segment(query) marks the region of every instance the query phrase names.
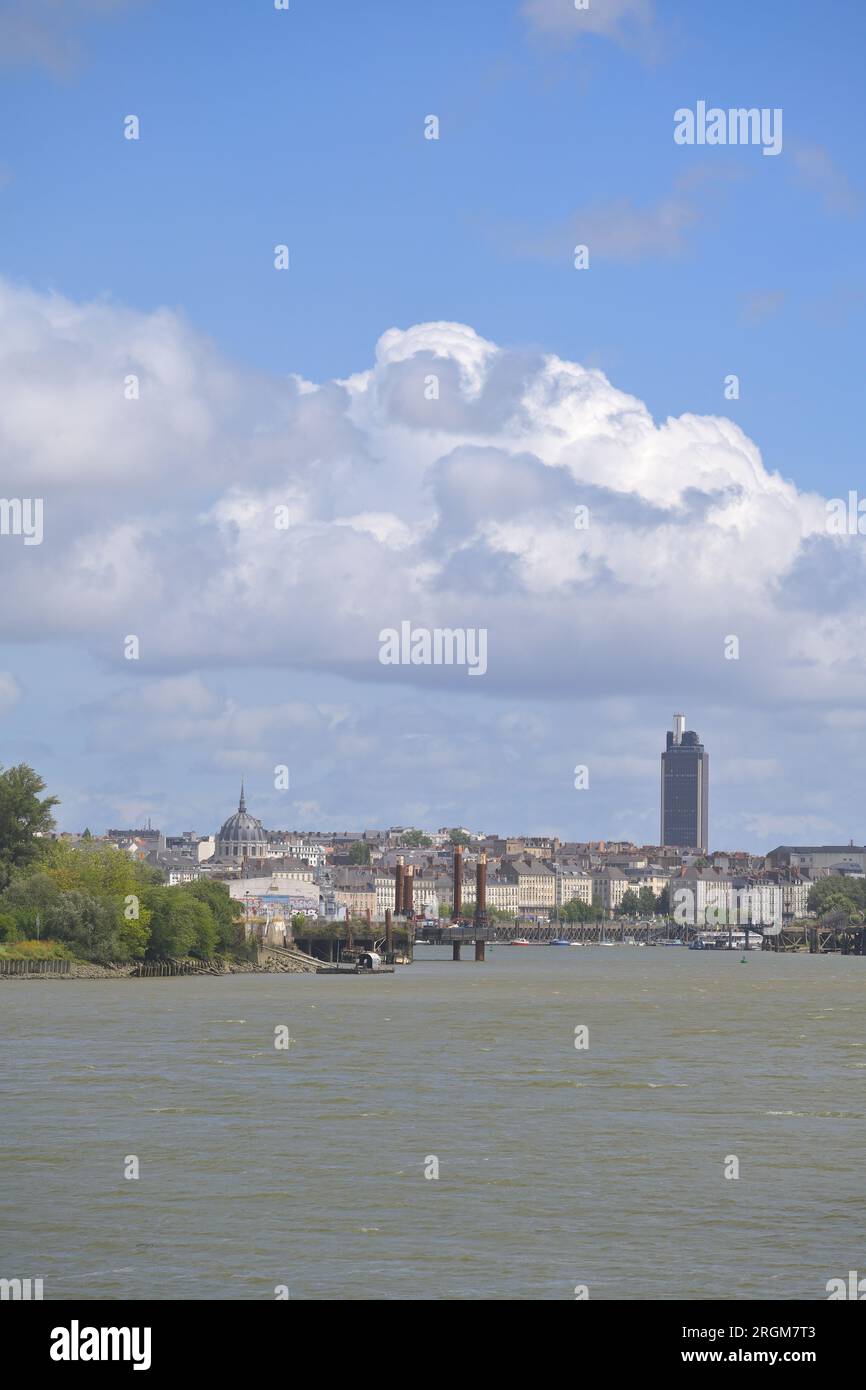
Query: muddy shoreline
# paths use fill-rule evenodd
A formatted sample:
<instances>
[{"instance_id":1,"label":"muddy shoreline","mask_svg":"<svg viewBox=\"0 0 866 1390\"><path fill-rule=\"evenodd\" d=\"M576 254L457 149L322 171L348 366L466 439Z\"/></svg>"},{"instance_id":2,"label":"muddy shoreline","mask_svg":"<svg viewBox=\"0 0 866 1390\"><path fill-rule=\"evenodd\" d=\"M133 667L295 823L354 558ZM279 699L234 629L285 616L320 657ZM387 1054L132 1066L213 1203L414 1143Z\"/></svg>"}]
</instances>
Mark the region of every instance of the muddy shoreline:
<instances>
[{"instance_id":1,"label":"muddy shoreline","mask_svg":"<svg viewBox=\"0 0 866 1390\"><path fill-rule=\"evenodd\" d=\"M54 962L28 961L14 962L21 968L9 973L0 970L0 981L54 981L124 979L199 977L205 976L220 977L237 974L315 973L325 963L299 952L266 953L259 962L199 960L192 958L175 958L159 962L131 962L103 965L86 962L68 962L68 970L49 970L44 967Z\"/></svg>"}]
</instances>

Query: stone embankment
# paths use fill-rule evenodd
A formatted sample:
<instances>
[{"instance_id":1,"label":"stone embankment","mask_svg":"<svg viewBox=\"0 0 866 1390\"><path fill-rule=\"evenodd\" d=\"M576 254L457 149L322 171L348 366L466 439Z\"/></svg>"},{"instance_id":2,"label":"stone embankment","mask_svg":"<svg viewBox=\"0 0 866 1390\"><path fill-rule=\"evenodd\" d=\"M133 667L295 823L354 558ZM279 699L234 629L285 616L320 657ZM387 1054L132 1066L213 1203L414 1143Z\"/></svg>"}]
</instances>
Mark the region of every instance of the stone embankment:
<instances>
[{"instance_id":1,"label":"stone embankment","mask_svg":"<svg viewBox=\"0 0 866 1390\"><path fill-rule=\"evenodd\" d=\"M300 951L291 949L267 949L261 953L259 963L218 960L202 960L189 957L146 962L97 964L71 961L0 961L0 979L41 980L155 978L197 975L220 976L230 974L317 973L322 963Z\"/></svg>"}]
</instances>

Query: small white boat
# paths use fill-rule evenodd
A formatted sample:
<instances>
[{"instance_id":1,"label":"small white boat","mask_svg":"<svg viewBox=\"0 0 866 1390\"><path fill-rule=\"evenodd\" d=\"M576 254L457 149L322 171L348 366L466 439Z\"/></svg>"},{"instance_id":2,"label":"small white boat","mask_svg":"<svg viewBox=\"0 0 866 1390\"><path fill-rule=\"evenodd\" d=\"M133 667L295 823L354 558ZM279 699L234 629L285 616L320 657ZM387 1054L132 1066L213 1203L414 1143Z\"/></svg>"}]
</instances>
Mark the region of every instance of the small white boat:
<instances>
[{"instance_id":1,"label":"small white boat","mask_svg":"<svg viewBox=\"0 0 866 1390\"><path fill-rule=\"evenodd\" d=\"M747 934L743 929L737 928L730 931L723 929L702 933L689 943L689 949L694 950L734 951L747 949L752 950L762 950L762 937L760 931L751 931Z\"/></svg>"}]
</instances>

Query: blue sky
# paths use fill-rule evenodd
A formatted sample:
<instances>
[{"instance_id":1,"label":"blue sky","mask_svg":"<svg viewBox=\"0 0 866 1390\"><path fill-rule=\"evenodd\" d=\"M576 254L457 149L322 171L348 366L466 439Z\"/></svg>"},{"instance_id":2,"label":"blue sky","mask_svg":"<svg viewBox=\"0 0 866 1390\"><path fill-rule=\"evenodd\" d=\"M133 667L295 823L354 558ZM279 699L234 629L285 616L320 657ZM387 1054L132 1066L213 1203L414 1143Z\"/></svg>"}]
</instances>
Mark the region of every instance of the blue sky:
<instances>
[{"instance_id":1,"label":"blue sky","mask_svg":"<svg viewBox=\"0 0 866 1390\"><path fill-rule=\"evenodd\" d=\"M284 14L260 3L138 4L80 26L81 64L62 80L28 65L4 74L2 161L10 179L4 198L3 270L11 277L81 298L105 294L142 309L176 305L235 357L270 370L339 377L366 365L371 340L390 325L454 318L501 344L533 344L607 368L658 415L719 409L719 382L731 370L742 377L737 418L780 471L810 485L845 486L860 452L852 424L860 388L858 352L866 290L860 217L826 208L827 198L794 165L793 150L821 145L859 206L865 112L858 97L866 13L857 2L831 4L820 17L811 3L659 4L651 58L595 35L567 43L536 33L510 0L418 5L297 0ZM693 198L699 223L685 233L682 254L651 253L574 277L566 235L560 261L518 252L594 203L622 200L649 209L701 165L711 186ZM714 105L782 106L786 149L778 160L746 147L705 152L673 145L672 112L701 98ZM275 288L268 251L278 240L290 243L294 273ZM117 113L138 112L145 134L137 146L119 139ZM419 138L425 114L440 114L440 142ZM750 306L769 295L785 296L763 309Z\"/></svg>"},{"instance_id":2,"label":"blue sky","mask_svg":"<svg viewBox=\"0 0 866 1390\"><path fill-rule=\"evenodd\" d=\"M440 321L464 324L520 361L545 354L598 370L660 422L686 414L730 418L759 449L766 471L830 498L862 485L863 157L862 58L866 10L853 0L710 4L592 0L596 33L580 27L567 0L443 0L438 4L296 0L282 13L266 1L179 3L27 5L0 1L1 274L11 292L105 307L105 340L168 309L174 333L195 335L181 374L212 352L234 372L250 439L264 430L255 412L293 374L318 384L370 370L376 341L389 329ZM124 610L86 620L79 601L64 621L10 622L1 664L10 678L3 761L32 753L64 796L63 824L100 827L140 808L173 827L209 828L223 816L237 765L259 759L259 810L275 824L410 820L655 839L658 754L674 706L733 767L758 748L764 761L732 782L720 768L710 818L724 845L860 835L846 779L862 708L859 667L842 689L831 674L857 657L825 632L818 651L786 653L787 679L760 672L764 635L756 628L749 684L736 691L727 668L692 680L684 646L701 662L699 612L673 636L665 593L640 595L659 634L635 671L623 662L615 607L562 682L549 675L571 632L566 605L560 641L540 655L534 683L501 661L470 705L479 758L494 768L502 751L494 720L538 716L546 728L530 756L521 736L513 744L520 776L503 784L491 773L456 798L446 760L424 764L425 730L461 712L468 695L431 680L413 689L418 709L400 713L401 737L422 747L412 796L382 773L383 748L373 712L398 694L377 668L322 659L293 628L292 614L317 600L291 583L247 596L254 608L274 602L273 640L212 652L182 640L134 675L115 656ZM340 706L357 737L330 762L327 738L303 774L304 746L290 750L298 797L283 807L269 784L275 749L219 732L220 744L166 752L166 728L138 712L153 753L148 763L102 727L105 701L139 698L144 680L201 681L190 701L299 702ZM231 464L197 469L187 497L182 448L153 441L156 488L143 487L148 458L118 442L118 481L105 457L88 482L85 458L113 443L60 412L52 436L81 429L62 484L53 472L56 517L81 480L101 529L133 522L181 489L192 525L240 480L274 483L274 459L256 463L231 420ZM811 535L741 600L735 632L763 614L773 631L823 590L840 568L861 582L859 553L825 555L825 538ZM775 159L755 147L685 148L673 144L673 112L704 99L709 105L783 108L784 149ZM431 481L395 501L393 478L373 465L355 511L426 516ZM178 542L159 573L178 561L177 583L139 623L158 622L213 579ZM320 497L346 456L330 429L308 486ZM601 772L592 804L575 802L568 764L595 760ZM811 759L809 733L824 720L839 760ZM34 590L41 585L33 552L13 556L14 578ZM491 572L477 553L459 581L482 595ZM571 249L591 231L591 270L575 272ZM80 526L55 529L58 561L71 555ZM368 562L338 546L350 590ZM576 633L596 591L571 591ZM273 246L290 245L291 271L273 271ZM140 116L141 140L121 138L126 114ZM740 400L723 399L726 374L740 376ZM440 140L423 139L424 117L439 116ZM591 732L612 720L618 732L602 747ZM41 486L38 446L21 455ZM743 565L763 546L760 529L744 546ZM48 375L67 369L43 343ZM6 328L21 335L28 314L13 312ZM320 587L319 629L334 614ZM22 369L7 341L13 391ZM284 477L301 486L288 445ZM584 692L579 673L590 665L598 676ZM649 496L619 479L616 494ZM467 623L487 619L467 598ZM37 564L52 562L50 532ZM364 611L376 631L388 614Z\"/></svg>"}]
</instances>

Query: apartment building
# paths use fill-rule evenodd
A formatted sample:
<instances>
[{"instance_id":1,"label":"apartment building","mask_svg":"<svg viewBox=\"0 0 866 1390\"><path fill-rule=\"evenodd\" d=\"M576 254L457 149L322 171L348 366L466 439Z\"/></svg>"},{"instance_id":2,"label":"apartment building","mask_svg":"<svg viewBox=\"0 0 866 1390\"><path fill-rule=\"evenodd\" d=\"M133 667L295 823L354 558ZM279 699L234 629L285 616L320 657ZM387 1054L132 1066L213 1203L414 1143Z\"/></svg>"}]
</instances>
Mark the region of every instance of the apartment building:
<instances>
[{"instance_id":1,"label":"apartment building","mask_svg":"<svg viewBox=\"0 0 866 1390\"><path fill-rule=\"evenodd\" d=\"M593 872L591 880L592 886L592 900L597 902L604 915L611 917L620 905L625 894L631 886L628 879L621 870L611 869L601 869Z\"/></svg>"},{"instance_id":2,"label":"apartment building","mask_svg":"<svg viewBox=\"0 0 866 1390\"><path fill-rule=\"evenodd\" d=\"M500 879L516 884L519 908L541 908L552 909L556 904L556 873L543 861L528 854L502 860L499 875Z\"/></svg>"},{"instance_id":3,"label":"apartment building","mask_svg":"<svg viewBox=\"0 0 866 1390\"><path fill-rule=\"evenodd\" d=\"M592 875L582 869L562 867L558 865L554 867L555 879L555 905L560 908L567 903L576 900L591 905L592 899Z\"/></svg>"}]
</instances>

